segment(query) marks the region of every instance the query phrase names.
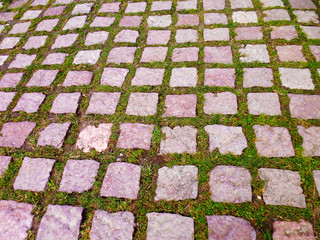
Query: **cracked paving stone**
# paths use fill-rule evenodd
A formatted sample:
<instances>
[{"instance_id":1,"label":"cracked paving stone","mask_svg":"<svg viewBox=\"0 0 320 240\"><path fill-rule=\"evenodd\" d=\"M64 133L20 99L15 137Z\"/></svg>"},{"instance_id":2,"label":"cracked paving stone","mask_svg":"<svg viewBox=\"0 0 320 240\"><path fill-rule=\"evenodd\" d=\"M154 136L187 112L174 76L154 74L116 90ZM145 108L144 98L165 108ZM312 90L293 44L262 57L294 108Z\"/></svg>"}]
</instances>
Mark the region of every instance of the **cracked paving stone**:
<instances>
[{"instance_id":1,"label":"cracked paving stone","mask_svg":"<svg viewBox=\"0 0 320 240\"><path fill-rule=\"evenodd\" d=\"M110 197L122 198L133 199L137 199L139 190L140 188L140 184L141 166L124 162L118 162L114 163L110 163L103 181L100 194L101 196Z\"/></svg>"},{"instance_id":2,"label":"cracked paving stone","mask_svg":"<svg viewBox=\"0 0 320 240\"><path fill-rule=\"evenodd\" d=\"M68 47L72 46L75 42L79 34L68 34L64 35L58 35L58 36L51 48L53 49L57 48Z\"/></svg>"},{"instance_id":3,"label":"cracked paving stone","mask_svg":"<svg viewBox=\"0 0 320 240\"><path fill-rule=\"evenodd\" d=\"M22 78L24 74L25 73L19 72L15 73L8 73L4 74L0 81L0 88L4 88L15 87L18 85Z\"/></svg>"},{"instance_id":4,"label":"cracked paving stone","mask_svg":"<svg viewBox=\"0 0 320 240\"><path fill-rule=\"evenodd\" d=\"M117 47L110 50L107 60L107 63L114 63L118 64L125 63L133 63L134 59L135 53L137 49L136 47Z\"/></svg>"},{"instance_id":5,"label":"cracked paving stone","mask_svg":"<svg viewBox=\"0 0 320 240\"><path fill-rule=\"evenodd\" d=\"M229 23L228 22L227 15L223 13L204 13L204 24L208 25L215 24L221 24L225 25Z\"/></svg>"},{"instance_id":6,"label":"cracked paving stone","mask_svg":"<svg viewBox=\"0 0 320 240\"><path fill-rule=\"evenodd\" d=\"M301 219L300 218L300 222L277 221L273 222L273 227L274 231L272 236L274 240L282 240L280 239L293 240L295 239L300 240L314 240L315 238L313 231L313 229L312 224Z\"/></svg>"},{"instance_id":7,"label":"cracked paving stone","mask_svg":"<svg viewBox=\"0 0 320 240\"><path fill-rule=\"evenodd\" d=\"M83 207L77 207L65 205L48 205L47 210L43 217L42 217L37 235L37 240L51 240L60 239L77 240L78 238L82 216Z\"/></svg>"},{"instance_id":8,"label":"cracked paving stone","mask_svg":"<svg viewBox=\"0 0 320 240\"><path fill-rule=\"evenodd\" d=\"M10 34L16 34L23 33L27 32L31 24L31 22L21 22L23 23L18 23L14 24L12 28L9 33Z\"/></svg>"},{"instance_id":9,"label":"cracked paving stone","mask_svg":"<svg viewBox=\"0 0 320 240\"><path fill-rule=\"evenodd\" d=\"M207 63L214 63L231 64L233 63L233 59L231 47L229 46L211 47L206 46L205 48L204 46L204 62Z\"/></svg>"},{"instance_id":10,"label":"cracked paving stone","mask_svg":"<svg viewBox=\"0 0 320 240\"><path fill-rule=\"evenodd\" d=\"M71 123L70 122L66 122L64 123L52 123L50 124L41 131L37 144L37 146L52 146L56 148L61 148L63 144L64 138L65 140L66 135Z\"/></svg>"},{"instance_id":11,"label":"cracked paving stone","mask_svg":"<svg viewBox=\"0 0 320 240\"><path fill-rule=\"evenodd\" d=\"M262 125L255 125L253 126L256 137L255 144L259 155L265 157L291 157L295 156L295 152L292 144L291 137L287 128L281 127L271 127L268 125L260 126Z\"/></svg>"},{"instance_id":12,"label":"cracked paving stone","mask_svg":"<svg viewBox=\"0 0 320 240\"><path fill-rule=\"evenodd\" d=\"M114 41L115 42L121 42L132 43L136 43L137 40L139 36L139 32L135 30L131 30L125 29L123 30L122 30L115 36Z\"/></svg>"},{"instance_id":13,"label":"cracked paving stone","mask_svg":"<svg viewBox=\"0 0 320 240\"><path fill-rule=\"evenodd\" d=\"M62 64L64 63L66 58L69 55L65 53L52 53L48 55L42 63L44 65L49 65Z\"/></svg>"},{"instance_id":14,"label":"cracked paving stone","mask_svg":"<svg viewBox=\"0 0 320 240\"><path fill-rule=\"evenodd\" d=\"M142 17L140 16L124 16L120 21L119 26L122 27L136 27L136 28L140 26L142 21Z\"/></svg>"},{"instance_id":15,"label":"cracked paving stone","mask_svg":"<svg viewBox=\"0 0 320 240\"><path fill-rule=\"evenodd\" d=\"M23 111L27 113L34 113L38 111L40 106L44 100L45 99L45 95L42 93L24 93L19 100L16 106L12 111L15 112L19 111Z\"/></svg>"},{"instance_id":16,"label":"cracked paving stone","mask_svg":"<svg viewBox=\"0 0 320 240\"><path fill-rule=\"evenodd\" d=\"M238 12L233 12L232 17L233 22L242 24L253 23L258 23L258 17L255 11L236 11Z\"/></svg>"},{"instance_id":17,"label":"cracked paving stone","mask_svg":"<svg viewBox=\"0 0 320 240\"><path fill-rule=\"evenodd\" d=\"M250 114L257 115L265 114L271 116L282 115L280 107L280 102L279 97L277 93L269 92L267 93L248 93L247 97L247 101L249 112Z\"/></svg>"},{"instance_id":18,"label":"cracked paving stone","mask_svg":"<svg viewBox=\"0 0 320 240\"><path fill-rule=\"evenodd\" d=\"M238 40L259 40L263 39L263 36L262 27L240 27L235 29L236 36L235 39Z\"/></svg>"},{"instance_id":19,"label":"cracked paving stone","mask_svg":"<svg viewBox=\"0 0 320 240\"><path fill-rule=\"evenodd\" d=\"M73 86L84 85L88 85L90 84L93 77L93 72L87 71L69 71L62 85L63 86Z\"/></svg>"},{"instance_id":20,"label":"cracked paving stone","mask_svg":"<svg viewBox=\"0 0 320 240\"><path fill-rule=\"evenodd\" d=\"M263 194L263 199L266 204L275 205L284 205L301 208L306 208L305 195L304 197L303 190L301 187L302 182L300 177L299 172L295 172L288 170L277 169L265 168L261 168L257 171L259 172L259 176L265 183Z\"/></svg>"},{"instance_id":21,"label":"cracked paving stone","mask_svg":"<svg viewBox=\"0 0 320 240\"><path fill-rule=\"evenodd\" d=\"M280 77L282 85L285 87L292 89L302 89L311 90L315 89L315 86L312 80L312 78L311 73L309 69L305 69L285 68L279 68Z\"/></svg>"},{"instance_id":22,"label":"cracked paving stone","mask_svg":"<svg viewBox=\"0 0 320 240\"><path fill-rule=\"evenodd\" d=\"M197 83L198 74L197 72L197 68L193 67L187 68L188 67L183 67L181 68L173 68L171 74L169 86L172 87L196 87Z\"/></svg>"},{"instance_id":23,"label":"cracked paving stone","mask_svg":"<svg viewBox=\"0 0 320 240\"><path fill-rule=\"evenodd\" d=\"M157 86L162 84L162 83L165 71L165 69L156 69L148 68L140 67L142 68L137 68L135 75L131 82L132 86L146 86L144 85ZM149 77L152 76L152 78Z\"/></svg>"},{"instance_id":24,"label":"cracked paving stone","mask_svg":"<svg viewBox=\"0 0 320 240\"><path fill-rule=\"evenodd\" d=\"M306 128L302 126L299 125L297 128L299 133L303 138L303 142L302 146L304 150L303 153L303 155L308 156L320 156L320 127L313 126L308 128Z\"/></svg>"},{"instance_id":25,"label":"cracked paving stone","mask_svg":"<svg viewBox=\"0 0 320 240\"><path fill-rule=\"evenodd\" d=\"M59 20L60 19L47 19L49 20L44 20L39 23L35 31L44 31L51 32L56 25L58 24Z\"/></svg>"},{"instance_id":26,"label":"cracked paving stone","mask_svg":"<svg viewBox=\"0 0 320 240\"><path fill-rule=\"evenodd\" d=\"M101 85L108 85L116 87L121 87L129 71L128 69L122 68L104 68L104 70L101 77Z\"/></svg>"},{"instance_id":27,"label":"cracked paving stone","mask_svg":"<svg viewBox=\"0 0 320 240\"><path fill-rule=\"evenodd\" d=\"M243 203L248 201L251 202L252 200L251 177L250 172L246 169L241 167L229 166L220 165L215 167L210 173L210 178L209 182L211 194L211 200L216 202L235 203Z\"/></svg>"},{"instance_id":28,"label":"cracked paving stone","mask_svg":"<svg viewBox=\"0 0 320 240\"><path fill-rule=\"evenodd\" d=\"M247 88L256 87L272 87L273 85L273 79L274 81L273 73L271 68L244 68L243 85L243 87Z\"/></svg>"},{"instance_id":29,"label":"cracked paving stone","mask_svg":"<svg viewBox=\"0 0 320 240\"><path fill-rule=\"evenodd\" d=\"M267 49L267 45L263 44L253 45L249 44L239 49L239 53L241 54L240 61L245 63L256 62L265 63L269 63L270 61L270 59L269 54Z\"/></svg>"},{"instance_id":30,"label":"cracked paving stone","mask_svg":"<svg viewBox=\"0 0 320 240\"><path fill-rule=\"evenodd\" d=\"M226 154L231 153L235 155L242 155L244 149L248 147L246 138L242 130L242 127L227 126L214 124L216 125L209 125L205 126L205 130L209 136L209 142L210 146L209 149L211 152L218 148L220 153L222 154Z\"/></svg>"},{"instance_id":31,"label":"cracked paving stone","mask_svg":"<svg viewBox=\"0 0 320 240\"><path fill-rule=\"evenodd\" d=\"M144 93L134 92L130 94L130 95L126 111L126 114L129 115L146 116L155 115L157 112L158 97L158 93Z\"/></svg>"},{"instance_id":32,"label":"cracked paving stone","mask_svg":"<svg viewBox=\"0 0 320 240\"><path fill-rule=\"evenodd\" d=\"M172 22L171 15L162 15L160 16L149 16L147 20L147 23L149 27L153 27L162 28L168 27L170 26Z\"/></svg>"},{"instance_id":33,"label":"cracked paving stone","mask_svg":"<svg viewBox=\"0 0 320 240\"><path fill-rule=\"evenodd\" d=\"M148 47L144 48L140 61L141 62L145 63L146 62L164 62L166 58L168 50L168 47Z\"/></svg>"},{"instance_id":34,"label":"cracked paving stone","mask_svg":"<svg viewBox=\"0 0 320 240\"><path fill-rule=\"evenodd\" d=\"M87 107L86 114L106 114L110 115L115 113L120 97L121 93L119 92L114 92L110 93L104 92L94 92L91 97L88 108Z\"/></svg>"},{"instance_id":35,"label":"cracked paving stone","mask_svg":"<svg viewBox=\"0 0 320 240\"><path fill-rule=\"evenodd\" d=\"M34 72L34 73L29 81L29 82L25 85L29 87L36 86L41 87L50 86L55 79L57 74L58 74L59 70L45 70L41 69Z\"/></svg>"},{"instance_id":36,"label":"cracked paving stone","mask_svg":"<svg viewBox=\"0 0 320 240\"><path fill-rule=\"evenodd\" d=\"M0 92L0 111L6 111L9 105L12 101L14 97L16 94L16 92Z\"/></svg>"},{"instance_id":37,"label":"cracked paving stone","mask_svg":"<svg viewBox=\"0 0 320 240\"><path fill-rule=\"evenodd\" d=\"M75 160L71 159L73 160L68 160L64 168L62 179L60 183L59 191L64 192L70 193L75 192L82 193L91 189L94 183L100 164L99 162L92 160Z\"/></svg>"},{"instance_id":38,"label":"cracked paving stone","mask_svg":"<svg viewBox=\"0 0 320 240\"><path fill-rule=\"evenodd\" d=\"M287 45L285 46L276 46L276 48L278 55L280 61L285 62L291 62L289 61L298 62L306 62L306 60L304 57L302 50L302 46L294 45Z\"/></svg>"},{"instance_id":39,"label":"cracked paving stone","mask_svg":"<svg viewBox=\"0 0 320 240\"><path fill-rule=\"evenodd\" d=\"M205 71L205 78L204 85L207 86L211 86L230 87L235 87L235 69L233 68L206 68Z\"/></svg>"},{"instance_id":40,"label":"cracked paving stone","mask_svg":"<svg viewBox=\"0 0 320 240\"><path fill-rule=\"evenodd\" d=\"M99 31L95 32L89 32L86 37L85 44L86 46L98 44L104 44L107 39L108 39L109 33L110 32L104 31Z\"/></svg>"},{"instance_id":41,"label":"cracked paving stone","mask_svg":"<svg viewBox=\"0 0 320 240\"><path fill-rule=\"evenodd\" d=\"M9 166L10 162L12 158L13 157L5 156L0 156L0 179L1 177L4 173L5 173ZM1 226L0 228L1 230ZM0 235L1 237L1 233Z\"/></svg>"},{"instance_id":42,"label":"cracked paving stone","mask_svg":"<svg viewBox=\"0 0 320 240\"><path fill-rule=\"evenodd\" d=\"M206 93L204 94L205 100L203 109L206 114L237 114L238 110L237 97L234 93L228 92L221 92L219 93Z\"/></svg>"},{"instance_id":43,"label":"cracked paving stone","mask_svg":"<svg viewBox=\"0 0 320 240\"><path fill-rule=\"evenodd\" d=\"M185 126L183 127L177 126L173 128L167 127L163 127L162 132L165 136L161 141L160 146L160 155L165 154L169 154L176 153L180 154L185 153L192 154L196 153L197 145L196 136L197 138L197 129L192 126Z\"/></svg>"},{"instance_id":44,"label":"cracked paving stone","mask_svg":"<svg viewBox=\"0 0 320 240\"><path fill-rule=\"evenodd\" d=\"M287 94L290 99L290 103L289 105L290 109L291 117L297 118L310 119L320 119L320 95L312 95L292 94Z\"/></svg>"},{"instance_id":45,"label":"cracked paving stone","mask_svg":"<svg viewBox=\"0 0 320 240\"><path fill-rule=\"evenodd\" d=\"M55 99L52 105L52 107L50 111L52 113L58 114L71 113L76 113L77 107L78 109L78 104L81 94L80 92L76 92L74 93L59 93Z\"/></svg>"},{"instance_id":46,"label":"cracked paving stone","mask_svg":"<svg viewBox=\"0 0 320 240\"><path fill-rule=\"evenodd\" d=\"M148 32L147 43L149 45L164 45L168 44L169 41L171 36L171 31L169 30L151 30Z\"/></svg>"},{"instance_id":47,"label":"cracked paving stone","mask_svg":"<svg viewBox=\"0 0 320 240\"><path fill-rule=\"evenodd\" d=\"M165 99L165 111L163 115L163 117L196 117L197 96L193 94L185 94L183 95L167 95Z\"/></svg>"},{"instance_id":48,"label":"cracked paving stone","mask_svg":"<svg viewBox=\"0 0 320 240\"><path fill-rule=\"evenodd\" d=\"M213 29L204 29L203 36L205 41L229 41L230 39L229 35L230 33L229 29L227 28L217 28Z\"/></svg>"},{"instance_id":49,"label":"cracked paving stone","mask_svg":"<svg viewBox=\"0 0 320 240\"><path fill-rule=\"evenodd\" d=\"M111 26L114 22L115 21L115 17L101 17L97 16L90 25L90 27L107 27Z\"/></svg>"},{"instance_id":50,"label":"cracked paving stone","mask_svg":"<svg viewBox=\"0 0 320 240\"><path fill-rule=\"evenodd\" d=\"M76 143L76 147L80 149L84 152L90 152L91 148L99 152L105 151L108 147L109 139L112 133L111 130L113 124L109 123L108 124L104 123L101 123L96 127L92 125L89 125L82 129L79 135Z\"/></svg>"},{"instance_id":51,"label":"cracked paving stone","mask_svg":"<svg viewBox=\"0 0 320 240\"><path fill-rule=\"evenodd\" d=\"M198 167L190 165L188 166L174 166L171 168L163 167L158 170L158 174L156 194L155 199L156 201L163 200L168 200L166 201L174 200L176 201L181 200L192 199L196 199L198 194Z\"/></svg>"},{"instance_id":52,"label":"cracked paving stone","mask_svg":"<svg viewBox=\"0 0 320 240\"><path fill-rule=\"evenodd\" d=\"M22 54L20 53L16 55L16 57L11 63L8 68L10 69L13 68L25 68L31 65L35 58L36 58L36 54L32 55Z\"/></svg>"},{"instance_id":53,"label":"cracked paving stone","mask_svg":"<svg viewBox=\"0 0 320 240\"><path fill-rule=\"evenodd\" d=\"M71 17L63 28L63 30L72 30L80 28L83 28L87 19L87 16L77 16L75 17Z\"/></svg>"},{"instance_id":54,"label":"cracked paving stone","mask_svg":"<svg viewBox=\"0 0 320 240\"><path fill-rule=\"evenodd\" d=\"M92 65L96 64L100 56L101 50L85 50L83 51L79 51L75 57L73 63L74 64L88 64Z\"/></svg>"}]
</instances>

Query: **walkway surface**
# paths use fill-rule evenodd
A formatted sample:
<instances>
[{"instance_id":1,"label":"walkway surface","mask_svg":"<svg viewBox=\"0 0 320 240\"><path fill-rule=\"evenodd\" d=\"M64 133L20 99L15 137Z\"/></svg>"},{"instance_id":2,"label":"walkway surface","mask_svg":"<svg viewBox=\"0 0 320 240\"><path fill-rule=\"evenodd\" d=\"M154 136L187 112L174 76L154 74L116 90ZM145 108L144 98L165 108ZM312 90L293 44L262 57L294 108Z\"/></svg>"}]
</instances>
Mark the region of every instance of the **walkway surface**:
<instances>
[{"instance_id":1,"label":"walkway surface","mask_svg":"<svg viewBox=\"0 0 320 240\"><path fill-rule=\"evenodd\" d=\"M9 3L3 1L0 16L0 240L36 239L41 240L111 239L184 240L194 239L233 240L273 239L282 240L311 240L320 234L320 29L319 21L320 7L319 0L212 0L162 1L19 0Z\"/></svg>"}]
</instances>

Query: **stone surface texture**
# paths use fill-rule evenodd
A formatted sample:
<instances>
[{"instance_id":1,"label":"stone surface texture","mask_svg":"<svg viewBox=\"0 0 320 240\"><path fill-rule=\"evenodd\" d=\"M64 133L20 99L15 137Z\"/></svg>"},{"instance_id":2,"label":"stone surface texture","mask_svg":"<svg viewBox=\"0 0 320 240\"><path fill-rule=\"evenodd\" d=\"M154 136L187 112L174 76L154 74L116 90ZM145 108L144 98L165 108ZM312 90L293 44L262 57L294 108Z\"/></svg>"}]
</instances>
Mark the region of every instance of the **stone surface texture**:
<instances>
[{"instance_id":1,"label":"stone surface texture","mask_svg":"<svg viewBox=\"0 0 320 240\"><path fill-rule=\"evenodd\" d=\"M274 240L282 240L280 239L288 240L292 239L303 240L314 240L315 238L313 231L313 227L312 227L311 223L305 221L301 219L299 222L276 221L273 224L274 231L272 236Z\"/></svg>"},{"instance_id":2,"label":"stone surface texture","mask_svg":"<svg viewBox=\"0 0 320 240\"><path fill-rule=\"evenodd\" d=\"M50 124L45 128L41 131L37 144L37 145L42 146L52 146L56 148L61 148L63 144L64 138L65 140L66 135L71 123L70 122L66 122L64 123L52 123Z\"/></svg>"}]
</instances>

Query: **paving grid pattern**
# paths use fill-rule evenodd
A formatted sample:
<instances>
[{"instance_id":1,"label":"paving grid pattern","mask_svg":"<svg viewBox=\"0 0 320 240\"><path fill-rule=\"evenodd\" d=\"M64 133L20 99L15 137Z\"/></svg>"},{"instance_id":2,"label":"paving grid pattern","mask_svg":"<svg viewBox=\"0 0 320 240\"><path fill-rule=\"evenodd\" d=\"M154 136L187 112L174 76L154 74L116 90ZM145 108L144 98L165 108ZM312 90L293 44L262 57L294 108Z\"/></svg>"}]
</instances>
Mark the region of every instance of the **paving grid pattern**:
<instances>
[{"instance_id":1,"label":"paving grid pattern","mask_svg":"<svg viewBox=\"0 0 320 240\"><path fill-rule=\"evenodd\" d=\"M17 226L3 236L18 239L43 239L47 223L52 233L64 231L68 239L98 239L99 233L110 239L118 234L135 239L181 238L186 239L213 239L228 233L218 232L216 221L236 227L228 234L240 236L239 229L247 229L244 239L268 239L281 236L290 229L292 238L302 233L307 240L320 233L320 224L317 208L319 204L320 171L320 29L319 24L320 4L318 0L245 0L129 1L18 0L11 4L2 3L0 22L0 214ZM26 220L22 227L14 216L6 213L13 211ZM75 221L68 230L61 226L69 216ZM117 230L114 226L103 223L112 220L124 227ZM167 232L159 232L159 226L171 222ZM181 235L177 235L174 225L182 229ZM7 226L0 226L4 233Z\"/></svg>"}]
</instances>

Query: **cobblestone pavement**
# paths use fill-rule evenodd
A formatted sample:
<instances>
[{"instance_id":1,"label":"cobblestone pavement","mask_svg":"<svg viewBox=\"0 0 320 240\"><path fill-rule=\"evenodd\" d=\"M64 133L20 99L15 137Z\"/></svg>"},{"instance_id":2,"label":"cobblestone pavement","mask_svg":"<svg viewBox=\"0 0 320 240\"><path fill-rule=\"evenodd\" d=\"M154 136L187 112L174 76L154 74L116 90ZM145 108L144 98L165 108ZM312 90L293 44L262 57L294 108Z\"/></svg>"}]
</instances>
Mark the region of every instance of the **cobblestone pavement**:
<instances>
[{"instance_id":1,"label":"cobblestone pavement","mask_svg":"<svg viewBox=\"0 0 320 240\"><path fill-rule=\"evenodd\" d=\"M0 24L0 240L34 239L41 240L108 239L187 240L191 239L232 240L274 239L279 240L311 240L320 234L320 27L319 22L320 2L316 0L140 0L133 1L100 0L14 0L1 2Z\"/></svg>"}]
</instances>

